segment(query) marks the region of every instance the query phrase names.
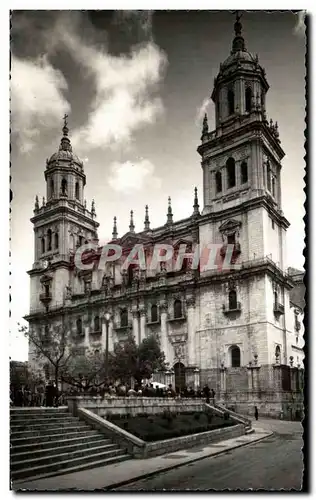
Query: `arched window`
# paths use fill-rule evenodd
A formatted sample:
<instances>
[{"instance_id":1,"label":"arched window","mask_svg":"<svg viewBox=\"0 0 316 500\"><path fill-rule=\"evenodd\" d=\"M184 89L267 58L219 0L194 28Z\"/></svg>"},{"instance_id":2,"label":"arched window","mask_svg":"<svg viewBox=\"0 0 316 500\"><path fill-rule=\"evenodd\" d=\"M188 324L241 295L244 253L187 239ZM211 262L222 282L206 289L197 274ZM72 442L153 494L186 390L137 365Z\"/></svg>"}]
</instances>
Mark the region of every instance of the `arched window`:
<instances>
[{"instance_id":1,"label":"arched window","mask_svg":"<svg viewBox=\"0 0 316 500\"><path fill-rule=\"evenodd\" d=\"M79 317L76 322L77 335L78 334L82 334L82 321Z\"/></svg>"},{"instance_id":2,"label":"arched window","mask_svg":"<svg viewBox=\"0 0 316 500\"><path fill-rule=\"evenodd\" d=\"M75 197L78 201L79 199L79 182L76 182L75 187Z\"/></svg>"},{"instance_id":3,"label":"arched window","mask_svg":"<svg viewBox=\"0 0 316 500\"><path fill-rule=\"evenodd\" d=\"M232 346L231 349L231 366L234 367L240 367L241 365L241 361L240 348L237 346Z\"/></svg>"},{"instance_id":4,"label":"arched window","mask_svg":"<svg viewBox=\"0 0 316 500\"><path fill-rule=\"evenodd\" d=\"M100 320L98 316L97 315L94 319L94 330L95 332L99 332L101 330L100 325Z\"/></svg>"},{"instance_id":5,"label":"arched window","mask_svg":"<svg viewBox=\"0 0 316 500\"><path fill-rule=\"evenodd\" d=\"M280 346L278 345L277 344L275 351L275 356L279 358L280 358L281 352Z\"/></svg>"},{"instance_id":6,"label":"arched window","mask_svg":"<svg viewBox=\"0 0 316 500\"><path fill-rule=\"evenodd\" d=\"M243 184L248 182L248 169L247 164L244 160L241 164L241 183Z\"/></svg>"},{"instance_id":7,"label":"arched window","mask_svg":"<svg viewBox=\"0 0 316 500\"><path fill-rule=\"evenodd\" d=\"M232 115L234 113L235 109L234 97L234 93L233 90L229 89L227 94L228 106L228 111L229 115Z\"/></svg>"},{"instance_id":8,"label":"arched window","mask_svg":"<svg viewBox=\"0 0 316 500\"><path fill-rule=\"evenodd\" d=\"M127 327L128 325L128 313L127 309L122 309L120 313L120 326L123 327Z\"/></svg>"},{"instance_id":9,"label":"arched window","mask_svg":"<svg viewBox=\"0 0 316 500\"><path fill-rule=\"evenodd\" d=\"M230 310L234 310L237 309L237 295L235 290L230 290L229 295L229 308Z\"/></svg>"},{"instance_id":10,"label":"arched window","mask_svg":"<svg viewBox=\"0 0 316 500\"><path fill-rule=\"evenodd\" d=\"M153 304L155 305L152 305L151 310L151 322L157 322L158 320L158 309L157 305Z\"/></svg>"},{"instance_id":11,"label":"arched window","mask_svg":"<svg viewBox=\"0 0 316 500\"><path fill-rule=\"evenodd\" d=\"M216 193L218 193L222 191L222 177L221 172L217 171L215 175L216 189Z\"/></svg>"},{"instance_id":12,"label":"arched window","mask_svg":"<svg viewBox=\"0 0 316 500\"><path fill-rule=\"evenodd\" d=\"M54 236L54 246L57 251L59 247L59 234L56 232Z\"/></svg>"},{"instance_id":13,"label":"arched window","mask_svg":"<svg viewBox=\"0 0 316 500\"><path fill-rule=\"evenodd\" d=\"M247 87L245 93L245 108L246 112L250 112L251 110L251 109L252 91L250 87Z\"/></svg>"},{"instance_id":14,"label":"arched window","mask_svg":"<svg viewBox=\"0 0 316 500\"><path fill-rule=\"evenodd\" d=\"M64 177L61 182L61 191L62 195L68 196L67 195L67 181Z\"/></svg>"},{"instance_id":15,"label":"arched window","mask_svg":"<svg viewBox=\"0 0 316 500\"><path fill-rule=\"evenodd\" d=\"M47 250L50 251L52 250L52 233L51 229L48 229L47 234Z\"/></svg>"},{"instance_id":16,"label":"arched window","mask_svg":"<svg viewBox=\"0 0 316 500\"><path fill-rule=\"evenodd\" d=\"M181 300L178 299L174 301L174 318L181 318L182 316L182 304Z\"/></svg>"},{"instance_id":17,"label":"arched window","mask_svg":"<svg viewBox=\"0 0 316 500\"><path fill-rule=\"evenodd\" d=\"M274 291L274 304L276 305L278 302L278 295L277 291Z\"/></svg>"},{"instance_id":18,"label":"arched window","mask_svg":"<svg viewBox=\"0 0 316 500\"><path fill-rule=\"evenodd\" d=\"M78 246L84 245L83 244L83 236L79 235L81 236L78 236Z\"/></svg>"},{"instance_id":19,"label":"arched window","mask_svg":"<svg viewBox=\"0 0 316 500\"><path fill-rule=\"evenodd\" d=\"M51 196L53 199L54 195L54 182L52 178L51 180Z\"/></svg>"},{"instance_id":20,"label":"arched window","mask_svg":"<svg viewBox=\"0 0 316 500\"><path fill-rule=\"evenodd\" d=\"M45 253L45 238L42 237L41 240L41 252L42 254Z\"/></svg>"},{"instance_id":21,"label":"arched window","mask_svg":"<svg viewBox=\"0 0 316 500\"><path fill-rule=\"evenodd\" d=\"M236 184L235 165L235 161L233 158L229 158L226 163L227 175L227 182L228 188L231 188L235 186Z\"/></svg>"},{"instance_id":22,"label":"arched window","mask_svg":"<svg viewBox=\"0 0 316 500\"><path fill-rule=\"evenodd\" d=\"M128 285L129 286L131 286L133 281L133 267L130 265L129 265L127 273L128 281L127 279Z\"/></svg>"},{"instance_id":23,"label":"arched window","mask_svg":"<svg viewBox=\"0 0 316 500\"><path fill-rule=\"evenodd\" d=\"M275 177L272 177L272 196L275 197Z\"/></svg>"},{"instance_id":24,"label":"arched window","mask_svg":"<svg viewBox=\"0 0 316 500\"><path fill-rule=\"evenodd\" d=\"M271 169L269 159L267 162L267 188L271 193Z\"/></svg>"},{"instance_id":25,"label":"arched window","mask_svg":"<svg viewBox=\"0 0 316 500\"><path fill-rule=\"evenodd\" d=\"M227 235L227 242L228 244L232 244L235 245L236 241L236 233L232 233L232 234Z\"/></svg>"}]
</instances>

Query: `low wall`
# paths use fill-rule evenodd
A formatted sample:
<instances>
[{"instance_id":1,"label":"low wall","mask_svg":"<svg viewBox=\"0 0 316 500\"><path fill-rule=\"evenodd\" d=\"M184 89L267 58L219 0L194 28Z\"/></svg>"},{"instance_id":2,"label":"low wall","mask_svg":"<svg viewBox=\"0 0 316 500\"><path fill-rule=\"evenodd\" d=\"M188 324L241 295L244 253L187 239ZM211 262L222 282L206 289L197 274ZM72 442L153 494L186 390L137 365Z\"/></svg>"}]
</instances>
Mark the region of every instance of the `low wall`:
<instances>
[{"instance_id":1,"label":"low wall","mask_svg":"<svg viewBox=\"0 0 316 500\"><path fill-rule=\"evenodd\" d=\"M248 393L240 394L227 393L223 395L221 402L224 406L241 414L254 416L254 412L255 406L257 406L259 415L264 417L288 420L302 420L304 416L304 402L302 394L299 392L275 391L248 391Z\"/></svg>"},{"instance_id":2,"label":"low wall","mask_svg":"<svg viewBox=\"0 0 316 500\"><path fill-rule=\"evenodd\" d=\"M77 415L78 409L83 408L90 410L101 417L104 417L111 414L117 414L124 415L129 414L133 416L144 413L149 414L157 414L162 413L166 410L173 412L180 412L189 411L196 412L203 411L205 407L205 402L201 399L182 399L166 398L144 397L106 397L102 399L101 397L93 397L92 396L75 396L69 397L67 401L69 410L72 414Z\"/></svg>"},{"instance_id":3,"label":"low wall","mask_svg":"<svg viewBox=\"0 0 316 500\"><path fill-rule=\"evenodd\" d=\"M140 439L121 428L95 414L91 411L83 408L78 408L78 414L79 418L85 421L92 427L98 430L128 452L132 456L136 458L147 458L184 449L202 444L204 445L244 435L245 431L245 427L241 424L196 434L152 442L146 442Z\"/></svg>"}]
</instances>

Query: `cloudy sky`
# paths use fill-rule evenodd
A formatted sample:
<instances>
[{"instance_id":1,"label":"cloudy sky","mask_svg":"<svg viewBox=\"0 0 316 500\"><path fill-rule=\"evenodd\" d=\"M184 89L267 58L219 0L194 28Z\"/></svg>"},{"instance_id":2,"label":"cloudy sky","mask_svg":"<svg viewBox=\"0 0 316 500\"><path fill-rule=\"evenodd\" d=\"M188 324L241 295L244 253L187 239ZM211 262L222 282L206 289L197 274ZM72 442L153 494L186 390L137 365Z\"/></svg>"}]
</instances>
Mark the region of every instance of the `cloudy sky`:
<instances>
[{"instance_id":1,"label":"cloudy sky","mask_svg":"<svg viewBox=\"0 0 316 500\"><path fill-rule=\"evenodd\" d=\"M172 199L174 219L179 219L191 214L194 186L198 186L202 203L202 173L196 149L201 136L201 118L205 109L208 113L210 129L214 122L213 106L208 101L219 65L229 54L233 35L234 16L229 11L161 11L157 12L113 11L82 12L70 11L16 11L12 17L11 70L11 169L13 194L11 227L12 273L12 323L11 356L15 359L27 359L26 342L17 336L14 324L29 310L29 278L26 272L33 264L33 230L29 220L33 213L35 195L45 196L44 172L46 159L59 148L63 113L68 112L71 141L75 151L85 162L87 181L85 193L89 205L95 198L101 243L112 233L112 216L117 215L120 236L128 230L129 212L133 208L136 231L143 229L144 207L148 203L152 227L165 223L168 194ZM247 49L259 55L260 64L265 67L270 87L267 99L268 117L278 121L281 141L286 154L283 164L282 181L284 213L291 223L288 233L288 264L299 268L303 267L304 227L302 219L304 215L304 115L305 37L299 17L291 12L267 13L259 11L243 14L242 22Z\"/></svg>"}]
</instances>

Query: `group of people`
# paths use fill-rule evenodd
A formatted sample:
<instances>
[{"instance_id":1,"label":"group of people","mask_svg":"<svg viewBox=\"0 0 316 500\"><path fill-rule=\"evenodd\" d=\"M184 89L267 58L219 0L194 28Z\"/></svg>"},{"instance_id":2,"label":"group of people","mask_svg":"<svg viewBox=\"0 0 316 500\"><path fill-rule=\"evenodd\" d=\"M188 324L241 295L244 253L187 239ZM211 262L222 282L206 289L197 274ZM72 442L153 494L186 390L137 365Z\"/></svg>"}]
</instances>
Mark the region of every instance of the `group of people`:
<instances>
[{"instance_id":1,"label":"group of people","mask_svg":"<svg viewBox=\"0 0 316 500\"><path fill-rule=\"evenodd\" d=\"M49 381L48 384L40 384L33 388L27 385L23 386L10 387L10 405L18 407L39 407L48 406L46 407L56 406L62 403L63 395L58 390L54 382Z\"/></svg>"},{"instance_id":2,"label":"group of people","mask_svg":"<svg viewBox=\"0 0 316 500\"><path fill-rule=\"evenodd\" d=\"M178 388L174 389L171 384L167 387L160 384L151 383L143 384L135 384L134 388L126 384L106 384L100 387L91 387L87 389L71 387L62 391L58 390L54 382L50 381L45 385L44 383L33 388L26 386L10 387L10 405L20 407L28 407L35 406L39 407L48 406L46 407L58 406L66 404L68 396L73 396L87 394L91 396L100 396L103 398L107 396L115 397L116 396L135 397L140 396L147 397L176 398L174 397L189 398L205 398L207 403L214 402L215 396L215 391L206 385L202 388L195 390L191 387Z\"/></svg>"}]
</instances>

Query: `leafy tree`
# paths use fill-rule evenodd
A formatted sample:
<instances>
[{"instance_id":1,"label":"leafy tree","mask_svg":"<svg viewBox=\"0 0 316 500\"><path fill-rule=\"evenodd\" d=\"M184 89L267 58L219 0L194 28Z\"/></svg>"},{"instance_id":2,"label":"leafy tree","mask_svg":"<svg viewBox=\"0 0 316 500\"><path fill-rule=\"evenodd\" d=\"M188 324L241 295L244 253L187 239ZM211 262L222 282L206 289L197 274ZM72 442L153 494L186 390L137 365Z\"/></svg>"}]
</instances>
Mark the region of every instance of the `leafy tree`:
<instances>
[{"instance_id":1,"label":"leafy tree","mask_svg":"<svg viewBox=\"0 0 316 500\"><path fill-rule=\"evenodd\" d=\"M125 383L129 382L133 376L139 385L142 379L146 378L150 378L155 370L166 370L165 356L163 352L161 351L159 341L156 335L152 335L144 339L139 346L136 345L134 337L130 334L127 340L123 345L115 344L114 351L109 357L109 371L112 378L119 379Z\"/></svg>"},{"instance_id":2,"label":"leafy tree","mask_svg":"<svg viewBox=\"0 0 316 500\"><path fill-rule=\"evenodd\" d=\"M81 390L86 391L93 387L99 387L103 385L105 381L105 364L104 353L97 353L91 350L79 355L74 354L67 365L64 369L61 376L62 380L68 384Z\"/></svg>"},{"instance_id":3,"label":"leafy tree","mask_svg":"<svg viewBox=\"0 0 316 500\"><path fill-rule=\"evenodd\" d=\"M19 325L19 331L23 333L29 340L33 346L34 350L33 352L35 357L39 360L47 360L46 365L53 370L56 387L58 387L58 382L62 374L73 355L73 351L66 346L71 345L69 337L70 335L69 330L64 322L60 325L55 325L50 327L47 325L44 332L40 329L31 330L26 326Z\"/></svg>"}]
</instances>

